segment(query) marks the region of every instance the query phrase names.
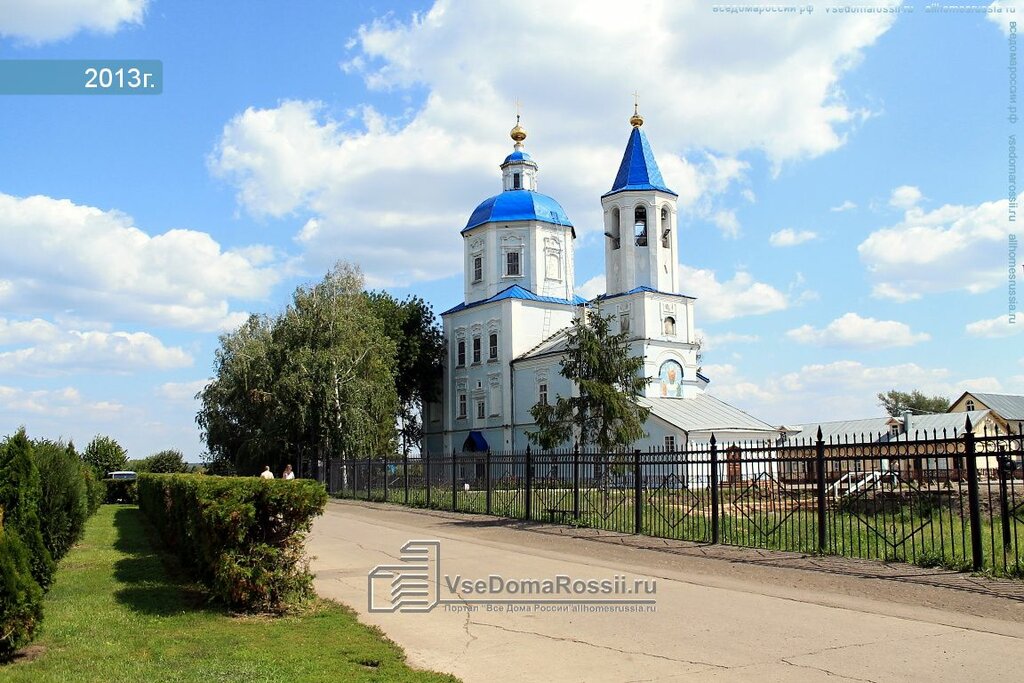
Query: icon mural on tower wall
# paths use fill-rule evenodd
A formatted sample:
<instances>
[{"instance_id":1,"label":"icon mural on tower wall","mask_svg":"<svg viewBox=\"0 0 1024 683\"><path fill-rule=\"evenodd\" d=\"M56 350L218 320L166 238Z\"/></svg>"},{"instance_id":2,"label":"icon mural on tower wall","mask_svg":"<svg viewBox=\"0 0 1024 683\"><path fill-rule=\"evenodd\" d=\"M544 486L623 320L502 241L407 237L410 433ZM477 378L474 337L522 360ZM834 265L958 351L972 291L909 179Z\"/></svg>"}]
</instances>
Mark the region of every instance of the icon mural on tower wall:
<instances>
[{"instance_id":1,"label":"icon mural on tower wall","mask_svg":"<svg viewBox=\"0 0 1024 683\"><path fill-rule=\"evenodd\" d=\"M670 360L664 362L661 366L659 372L661 391L661 396L668 397L682 397L682 383L683 373L682 366L676 361Z\"/></svg>"}]
</instances>

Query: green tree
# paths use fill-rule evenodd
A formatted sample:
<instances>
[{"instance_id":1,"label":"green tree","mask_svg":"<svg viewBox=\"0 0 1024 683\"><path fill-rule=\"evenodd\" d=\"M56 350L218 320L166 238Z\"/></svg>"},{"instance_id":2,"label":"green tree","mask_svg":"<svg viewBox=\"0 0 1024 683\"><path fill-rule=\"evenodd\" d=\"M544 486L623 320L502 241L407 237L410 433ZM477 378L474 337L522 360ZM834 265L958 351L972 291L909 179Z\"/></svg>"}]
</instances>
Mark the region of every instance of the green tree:
<instances>
[{"instance_id":1,"label":"green tree","mask_svg":"<svg viewBox=\"0 0 1024 683\"><path fill-rule=\"evenodd\" d=\"M84 466L75 453L70 453L64 444L47 440L35 440L33 444L33 456L40 473L41 493L39 500L39 514L44 543L55 561L59 561L80 537L89 513L89 506L86 481L83 475Z\"/></svg>"},{"instance_id":2,"label":"green tree","mask_svg":"<svg viewBox=\"0 0 1024 683\"><path fill-rule=\"evenodd\" d=\"M32 455L32 445L22 427L12 436L6 438L0 446L0 506L4 511L4 520L8 528L15 532L29 551L32 576L44 592L49 588L55 568L52 557L44 542L38 511L42 492L39 472Z\"/></svg>"},{"instance_id":3,"label":"green tree","mask_svg":"<svg viewBox=\"0 0 1024 683\"><path fill-rule=\"evenodd\" d=\"M528 434L529 440L547 450L572 441L574 436L581 448L596 447L600 453L607 454L622 450L644 436L644 427L649 411L636 403L633 398L642 393L650 379L642 376L643 358L630 356L626 333L612 335L610 331L612 316L605 317L596 312L577 316L568 332L567 348L561 363L560 374L573 382L578 389L578 396L557 396L554 404L537 403L530 411L539 429Z\"/></svg>"},{"instance_id":4,"label":"green tree","mask_svg":"<svg viewBox=\"0 0 1024 683\"><path fill-rule=\"evenodd\" d=\"M127 464L128 460L126 451L117 441L110 437L101 435L97 435L88 445L82 455L82 460L93 469L98 478L104 479L110 472L124 470Z\"/></svg>"},{"instance_id":5,"label":"green tree","mask_svg":"<svg viewBox=\"0 0 1024 683\"><path fill-rule=\"evenodd\" d=\"M284 435L276 435L275 416L278 409L274 394L274 376L276 372L272 356L272 320L265 316L251 315L243 325L233 332L222 335L215 356L214 370L215 378L196 395L202 404L196 421L203 432L208 451L204 458L209 471L224 474L233 474L237 471L252 473L268 455L288 447Z\"/></svg>"},{"instance_id":6,"label":"green tree","mask_svg":"<svg viewBox=\"0 0 1024 683\"><path fill-rule=\"evenodd\" d=\"M363 292L363 277L356 267L340 262L317 284L297 288L287 309L276 318L252 316L238 331L223 336L216 355L214 379L198 395L202 404L197 420L204 434L209 453L206 459L212 470L228 464L241 473L255 474L266 464L277 470L286 463L307 460L315 463L340 454L379 455L394 449L397 398L394 372L396 348Z\"/></svg>"},{"instance_id":7,"label":"green tree","mask_svg":"<svg viewBox=\"0 0 1024 683\"><path fill-rule=\"evenodd\" d=\"M153 454L142 460L133 462L138 464L133 465L134 469L139 472L160 473L183 473L191 471L191 467L185 462L183 454L179 451L174 449L168 449Z\"/></svg>"},{"instance_id":8,"label":"green tree","mask_svg":"<svg viewBox=\"0 0 1024 683\"><path fill-rule=\"evenodd\" d=\"M942 413L947 411L951 405L949 399L938 395L929 397L917 389L911 392L902 392L894 389L887 392L876 394L880 404L890 416L898 417L906 410L916 414L933 413Z\"/></svg>"},{"instance_id":9,"label":"green tree","mask_svg":"<svg viewBox=\"0 0 1024 683\"><path fill-rule=\"evenodd\" d=\"M383 330L396 345L395 381L398 400L398 411L396 417L401 452L406 455L413 444L420 444L422 437L422 415L425 404L438 398L441 386L445 346L442 332L431 308L423 299L412 295L401 302L386 292L369 292L366 296L376 316L383 323Z\"/></svg>"}]
</instances>

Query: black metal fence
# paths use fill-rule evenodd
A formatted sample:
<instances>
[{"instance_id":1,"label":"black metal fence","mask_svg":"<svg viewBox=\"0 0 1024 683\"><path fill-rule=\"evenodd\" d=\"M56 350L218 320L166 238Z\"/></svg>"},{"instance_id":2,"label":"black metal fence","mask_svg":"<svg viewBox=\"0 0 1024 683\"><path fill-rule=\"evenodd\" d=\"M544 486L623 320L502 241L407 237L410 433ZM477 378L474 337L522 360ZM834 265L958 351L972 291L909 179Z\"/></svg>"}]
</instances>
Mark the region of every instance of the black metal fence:
<instances>
[{"instance_id":1,"label":"black metal fence","mask_svg":"<svg viewBox=\"0 0 1024 683\"><path fill-rule=\"evenodd\" d=\"M1019 424L1014 431L999 433L935 433L910 436L856 436L785 443L711 443L681 451L594 453L579 451L454 453L409 459L333 459L328 465L329 492L337 496L588 527L675 539L903 562L1024 577L1024 435Z\"/></svg>"}]
</instances>

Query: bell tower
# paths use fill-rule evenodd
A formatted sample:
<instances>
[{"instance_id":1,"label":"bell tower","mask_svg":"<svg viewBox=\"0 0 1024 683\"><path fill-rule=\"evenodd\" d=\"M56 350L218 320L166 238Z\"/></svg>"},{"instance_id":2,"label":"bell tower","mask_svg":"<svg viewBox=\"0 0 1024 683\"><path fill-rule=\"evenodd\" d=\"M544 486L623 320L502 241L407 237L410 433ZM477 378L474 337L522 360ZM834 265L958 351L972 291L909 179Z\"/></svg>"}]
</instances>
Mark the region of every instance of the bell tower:
<instances>
[{"instance_id":1,"label":"bell tower","mask_svg":"<svg viewBox=\"0 0 1024 683\"><path fill-rule=\"evenodd\" d=\"M644 122L635 103L630 123L632 128L626 148L611 190L601 197L604 216L606 243L606 277L608 294L624 293L639 287L644 287L670 294L678 294L677 194L666 186L647 138L641 127Z\"/></svg>"}]
</instances>

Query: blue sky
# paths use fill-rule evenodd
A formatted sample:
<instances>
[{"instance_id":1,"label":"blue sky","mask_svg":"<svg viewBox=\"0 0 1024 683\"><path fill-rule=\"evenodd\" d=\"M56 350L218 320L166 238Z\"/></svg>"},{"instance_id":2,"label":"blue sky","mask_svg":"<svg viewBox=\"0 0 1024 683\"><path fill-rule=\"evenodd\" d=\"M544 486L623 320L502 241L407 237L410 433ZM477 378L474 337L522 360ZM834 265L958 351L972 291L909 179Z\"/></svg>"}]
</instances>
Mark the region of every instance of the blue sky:
<instances>
[{"instance_id":1,"label":"blue sky","mask_svg":"<svg viewBox=\"0 0 1024 683\"><path fill-rule=\"evenodd\" d=\"M1007 323L1007 162L1009 137L1021 125L1008 122L1011 1L997 4L1002 13L940 13L832 14L819 3L810 15L724 14L708 3L381 2L221 3L67 0L42 3L0 0L0 59L161 59L164 66L164 94L152 97L0 96L0 433L25 424L31 433L87 441L95 432L117 436L135 458L172 446L197 461L202 450L192 397L210 375L218 335L252 312L278 312L296 284L317 278L338 258L359 262L373 286L422 295L440 312L462 300L460 230L476 203L501 189L498 163L510 151L515 99L521 100L528 149L540 165L540 190L559 199L577 228L577 286L587 295L604 291L600 195L610 187L627 137L634 89L665 180L680 196L682 292L698 296L697 316L713 393L774 424L877 415L874 394L893 387L956 396L961 390L1024 392L1023 322Z\"/></svg>"}]
</instances>

